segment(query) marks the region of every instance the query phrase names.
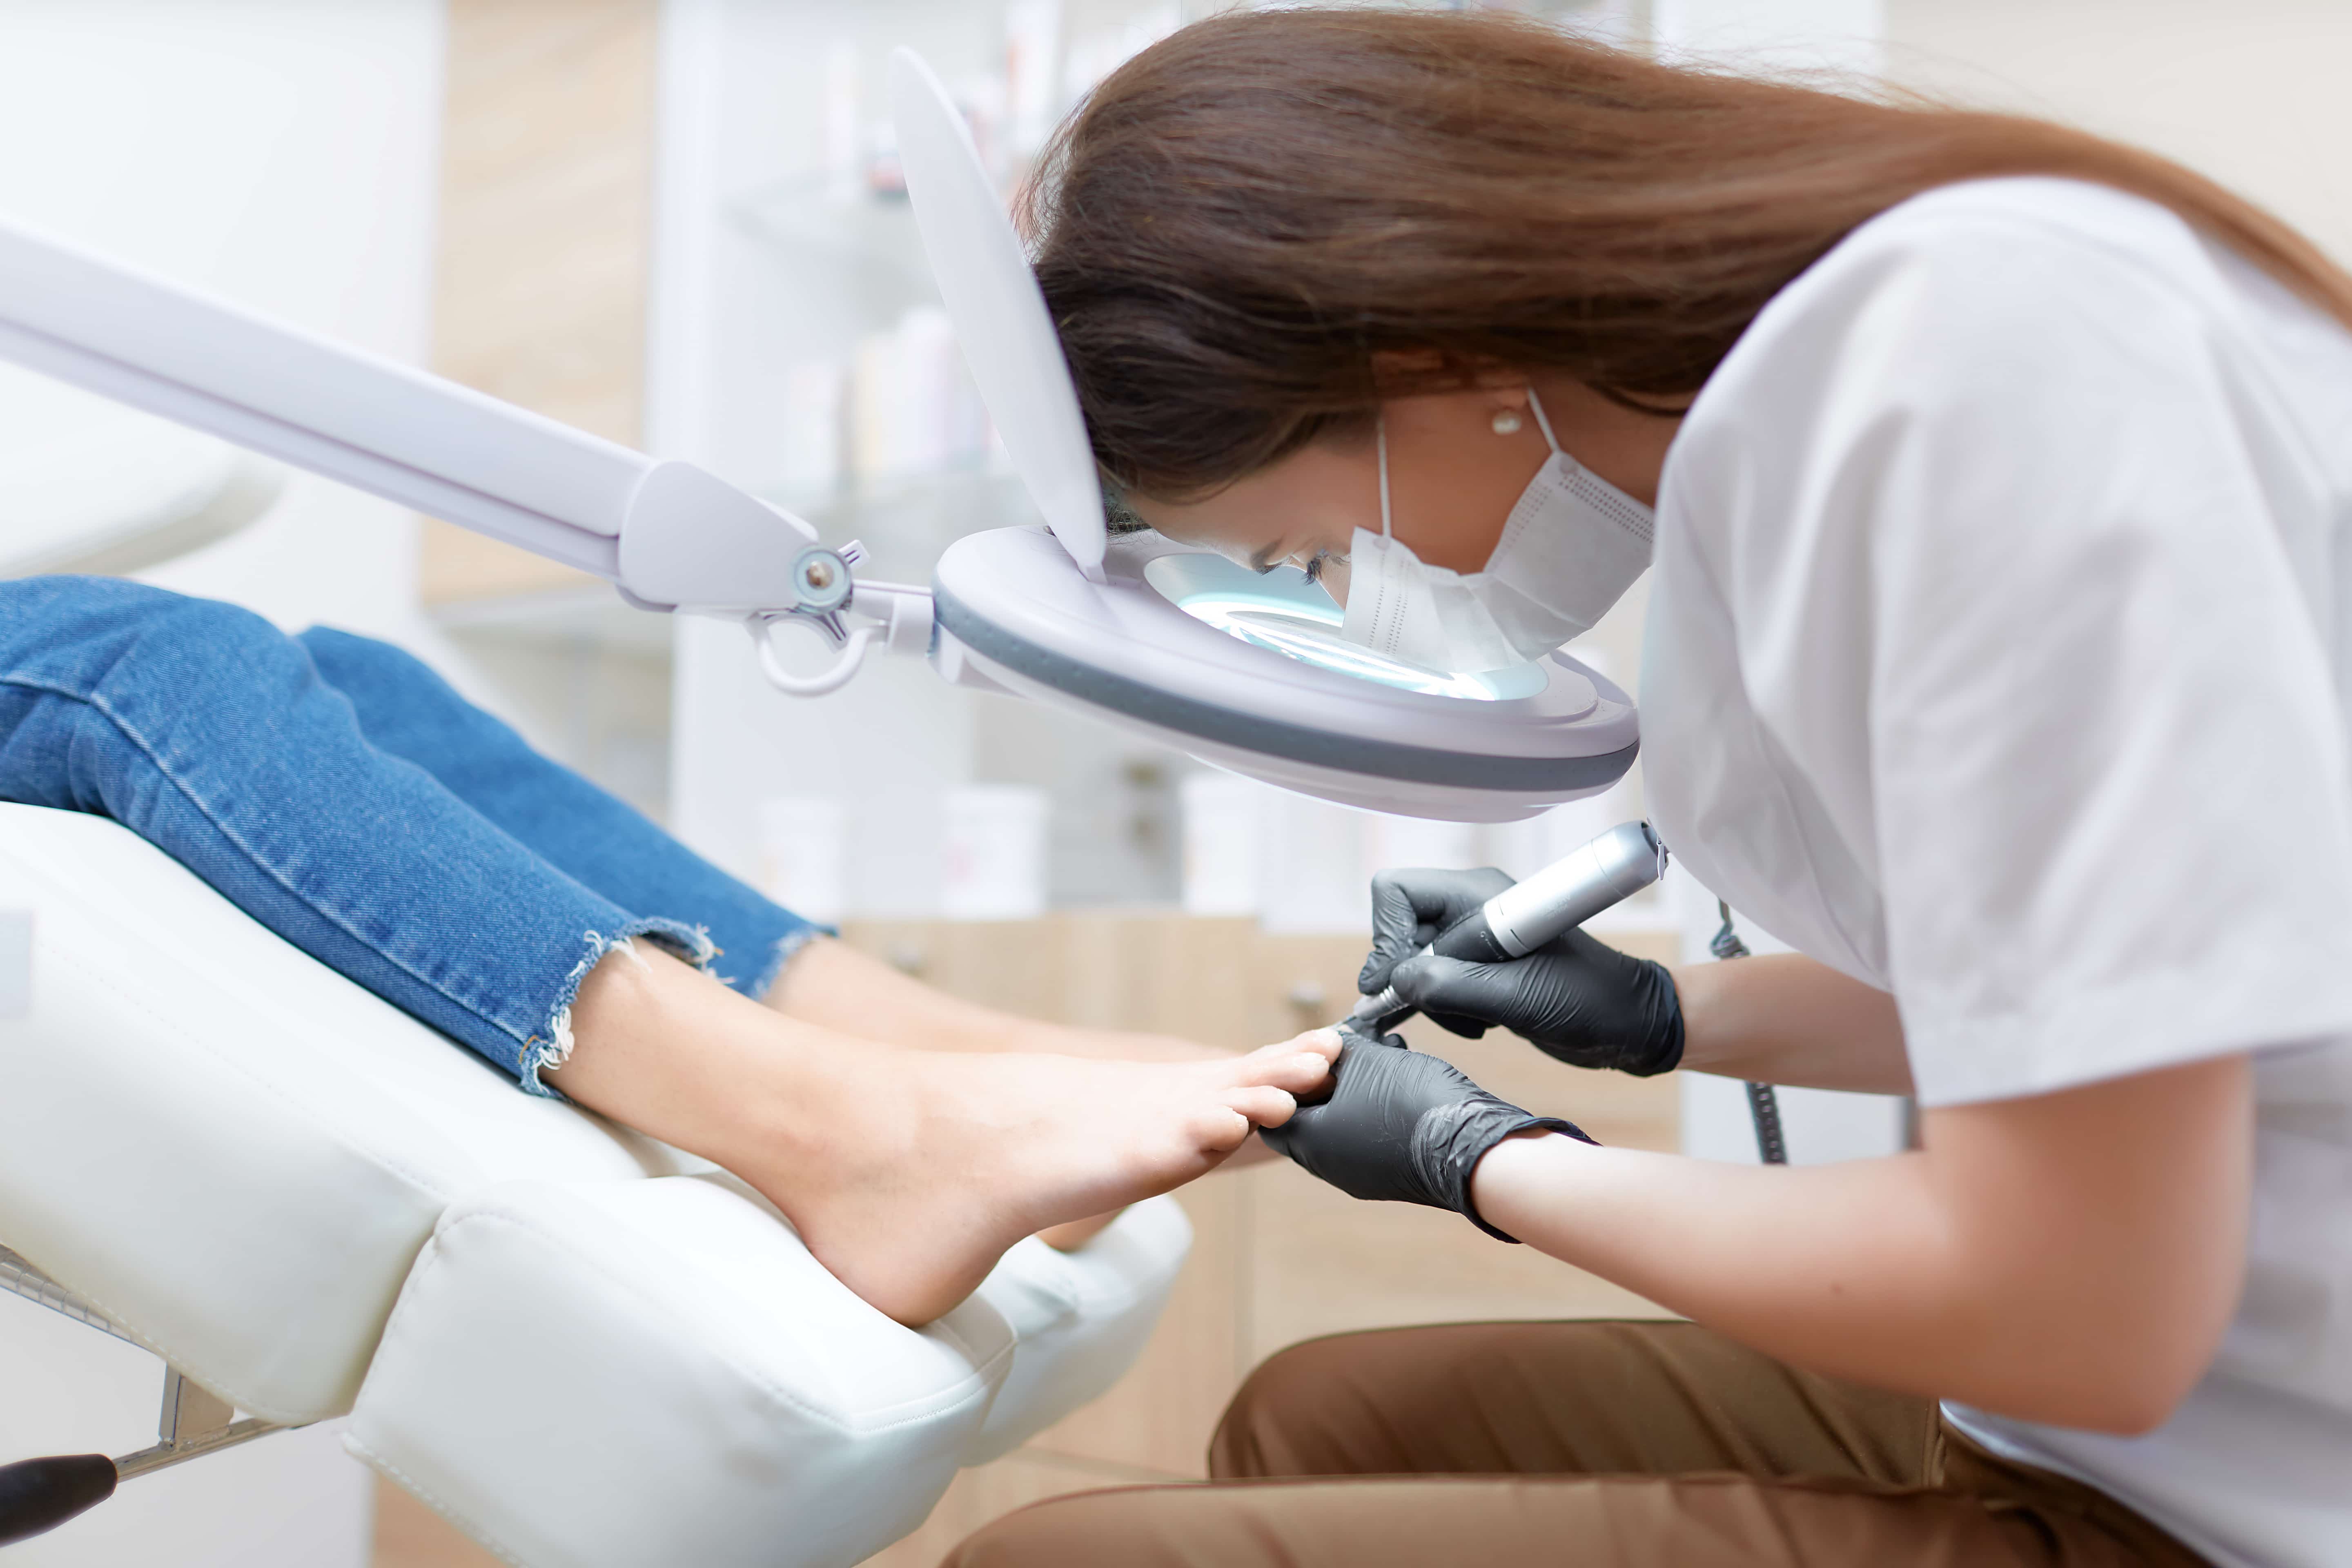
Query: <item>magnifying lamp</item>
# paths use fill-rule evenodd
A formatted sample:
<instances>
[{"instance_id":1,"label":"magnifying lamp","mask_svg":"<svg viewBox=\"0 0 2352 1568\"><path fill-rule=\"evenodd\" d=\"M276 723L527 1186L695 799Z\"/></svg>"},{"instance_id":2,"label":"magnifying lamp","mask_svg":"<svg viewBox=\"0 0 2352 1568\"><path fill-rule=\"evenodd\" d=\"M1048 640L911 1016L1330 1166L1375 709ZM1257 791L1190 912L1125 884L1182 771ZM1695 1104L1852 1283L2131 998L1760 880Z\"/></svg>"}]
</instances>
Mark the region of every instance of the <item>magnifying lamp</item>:
<instances>
[{"instance_id":1,"label":"magnifying lamp","mask_svg":"<svg viewBox=\"0 0 2352 1568\"><path fill-rule=\"evenodd\" d=\"M903 47L891 59L892 100L901 163L926 250L971 372L1007 450L1044 517L1045 528L990 530L959 539L936 564L934 588L941 668L975 669L992 683L1029 697L1069 703L1232 770L1346 804L1452 820L1512 820L1606 787L1630 765L1637 743L1634 710L1623 693L1563 654L1498 672L1458 676L1398 664L1339 637L1339 607L1301 573L1286 569L1261 577L1213 552L1190 551L1151 534L1107 539L1101 489L1069 374L1034 276L960 113L923 60Z\"/></svg>"},{"instance_id":2,"label":"magnifying lamp","mask_svg":"<svg viewBox=\"0 0 2352 1568\"><path fill-rule=\"evenodd\" d=\"M1305 794L1382 811L1461 821L1513 821L1609 786L1636 753L1636 714L1626 694L1563 653L1503 670L1457 675L1401 664L1341 638L1339 606L1288 567L1265 575L1150 533L1108 539L1100 486L1069 374L1032 269L960 114L926 64L902 48L891 67L901 157L919 229L973 377L1045 525L967 534L942 553L929 588L859 576L859 546L825 547L809 524L690 464L652 458L437 378L175 286L55 239L0 222L0 357L604 577L639 609L723 616L746 625L770 681L796 696L839 689L875 648L925 654L949 680L1076 708L1225 768ZM797 674L777 658L773 634L789 624L812 627L834 650L823 669Z\"/></svg>"}]
</instances>

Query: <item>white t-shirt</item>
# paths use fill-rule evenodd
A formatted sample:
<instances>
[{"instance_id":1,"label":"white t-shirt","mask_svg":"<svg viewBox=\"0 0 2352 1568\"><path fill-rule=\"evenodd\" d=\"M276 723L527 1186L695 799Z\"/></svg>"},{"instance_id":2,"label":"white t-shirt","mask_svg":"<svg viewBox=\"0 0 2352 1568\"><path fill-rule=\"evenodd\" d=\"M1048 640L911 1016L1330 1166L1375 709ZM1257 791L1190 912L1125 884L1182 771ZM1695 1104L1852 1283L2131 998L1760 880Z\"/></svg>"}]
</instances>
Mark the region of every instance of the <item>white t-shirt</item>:
<instances>
[{"instance_id":1,"label":"white t-shirt","mask_svg":"<svg viewBox=\"0 0 2352 1568\"><path fill-rule=\"evenodd\" d=\"M2206 1377L2162 1429L2128 1440L1947 1408L1959 1426L1998 1451L2094 1481L2223 1564L2352 1564L2352 334L2156 204L2063 179L2009 179L1953 185L1909 201L1864 226L1770 302L1698 397L1665 464L1643 694L1647 795L1664 838L1707 887L1814 958L1895 994L1921 1101L1932 1107L2028 1095L2232 1052L2256 1051L2257 1168L2249 1266L2240 1312Z\"/></svg>"}]
</instances>

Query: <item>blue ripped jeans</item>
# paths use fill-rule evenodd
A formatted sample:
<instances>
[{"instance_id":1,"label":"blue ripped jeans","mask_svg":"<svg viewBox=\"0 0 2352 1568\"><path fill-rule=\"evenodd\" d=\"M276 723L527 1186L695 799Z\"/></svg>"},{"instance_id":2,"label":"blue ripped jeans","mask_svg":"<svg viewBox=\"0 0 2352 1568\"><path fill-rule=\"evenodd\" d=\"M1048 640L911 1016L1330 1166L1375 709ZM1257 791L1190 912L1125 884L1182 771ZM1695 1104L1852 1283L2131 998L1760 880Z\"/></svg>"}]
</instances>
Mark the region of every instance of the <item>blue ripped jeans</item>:
<instances>
[{"instance_id":1,"label":"blue ripped jeans","mask_svg":"<svg viewBox=\"0 0 2352 1568\"><path fill-rule=\"evenodd\" d=\"M640 936L661 943L756 998L815 927L703 861L632 808L531 750L509 727L467 703L420 661L383 643L320 627L290 638L251 612L110 578L47 577L0 582L0 799L107 816L158 846L268 928L335 970L512 1072L524 1089L547 1095L538 1077L570 1049L569 1008L582 977L616 943Z\"/></svg>"}]
</instances>

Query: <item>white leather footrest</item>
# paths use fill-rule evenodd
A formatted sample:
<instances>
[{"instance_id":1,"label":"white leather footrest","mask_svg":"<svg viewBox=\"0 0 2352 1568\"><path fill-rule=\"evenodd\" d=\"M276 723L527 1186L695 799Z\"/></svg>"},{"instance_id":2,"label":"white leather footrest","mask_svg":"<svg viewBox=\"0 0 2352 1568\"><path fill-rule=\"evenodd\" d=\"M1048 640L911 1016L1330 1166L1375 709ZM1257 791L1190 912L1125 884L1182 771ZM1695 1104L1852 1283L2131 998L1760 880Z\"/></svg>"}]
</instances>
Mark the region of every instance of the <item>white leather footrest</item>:
<instances>
[{"instance_id":1,"label":"white leather footrest","mask_svg":"<svg viewBox=\"0 0 2352 1568\"><path fill-rule=\"evenodd\" d=\"M1004 1316L1019 1340L1012 1368L989 1413L984 1427L962 1458L966 1465L980 1464L1009 1451L1064 1415L1103 1394L1130 1368L1159 1321L1192 1242L1191 1223L1175 1199L1164 1197L1134 1206L1078 1252L1065 1255L1031 1237L1009 1252L976 1294Z\"/></svg>"},{"instance_id":2,"label":"white leather footrest","mask_svg":"<svg viewBox=\"0 0 2352 1568\"><path fill-rule=\"evenodd\" d=\"M360 1395L346 1441L352 1450L511 1561L535 1568L777 1568L851 1564L919 1524L974 1440L1013 1357L1013 1331L980 1296L920 1331L908 1331L866 1305L819 1266L773 1213L722 1175L641 1181L507 1184L449 1208L404 1289Z\"/></svg>"}]
</instances>

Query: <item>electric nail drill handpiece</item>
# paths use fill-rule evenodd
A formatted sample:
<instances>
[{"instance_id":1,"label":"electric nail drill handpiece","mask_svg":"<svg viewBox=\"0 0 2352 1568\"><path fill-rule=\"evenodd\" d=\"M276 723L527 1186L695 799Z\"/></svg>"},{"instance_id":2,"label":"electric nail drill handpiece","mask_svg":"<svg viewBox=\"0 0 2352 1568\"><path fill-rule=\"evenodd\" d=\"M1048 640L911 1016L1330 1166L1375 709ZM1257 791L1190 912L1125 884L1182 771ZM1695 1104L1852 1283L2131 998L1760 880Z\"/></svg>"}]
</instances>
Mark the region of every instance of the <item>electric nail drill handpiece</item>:
<instances>
[{"instance_id":1,"label":"electric nail drill handpiece","mask_svg":"<svg viewBox=\"0 0 2352 1568\"><path fill-rule=\"evenodd\" d=\"M1471 962L1498 963L1524 956L1659 879L1667 867L1667 850L1646 821L1621 825L1500 893L1441 932L1423 952ZM1418 1009L1390 987L1361 999L1340 1026L1357 1034L1374 1037L1409 1018Z\"/></svg>"}]
</instances>

